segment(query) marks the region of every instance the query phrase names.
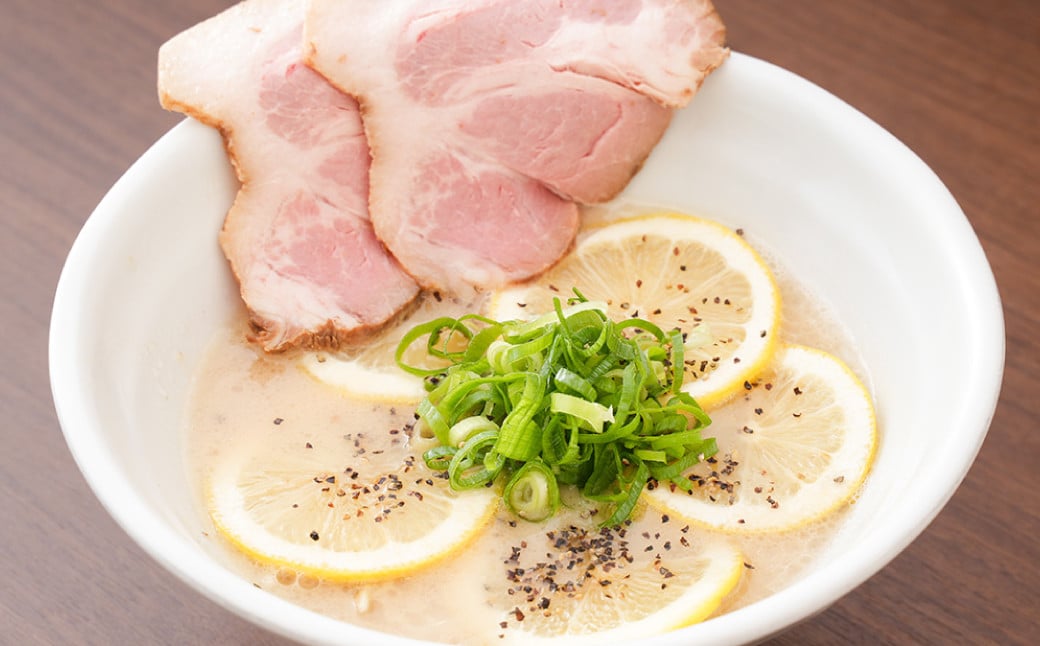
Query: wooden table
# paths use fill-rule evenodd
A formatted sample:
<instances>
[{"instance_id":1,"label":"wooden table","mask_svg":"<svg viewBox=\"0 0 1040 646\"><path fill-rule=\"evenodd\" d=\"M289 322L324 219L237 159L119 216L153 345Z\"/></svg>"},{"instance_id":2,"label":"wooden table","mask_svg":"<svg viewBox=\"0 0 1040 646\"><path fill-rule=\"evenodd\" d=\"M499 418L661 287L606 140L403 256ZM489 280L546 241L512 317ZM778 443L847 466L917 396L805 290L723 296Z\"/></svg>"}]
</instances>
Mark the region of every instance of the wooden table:
<instances>
[{"instance_id":1,"label":"wooden table","mask_svg":"<svg viewBox=\"0 0 1040 646\"><path fill-rule=\"evenodd\" d=\"M963 486L928 530L888 567L827 611L775 639L775 644L885 643L900 644L1040 644L1040 426L1040 90L1040 1L1024 0L717 0L733 48L779 64L823 86L870 116L915 150L945 181L973 224L992 263L1005 305L1008 351L1003 393L987 440ZM110 185L149 144L181 118L162 111L156 103L154 62L158 45L178 31L230 4L220 0L147 1L139 0L4 0L0 13L0 240L2 349L0 480L0 643L167 643L278 644L284 641L217 607L161 569L116 526L88 489L65 447L49 394L45 346L53 291L65 256L83 222Z\"/></svg>"}]
</instances>

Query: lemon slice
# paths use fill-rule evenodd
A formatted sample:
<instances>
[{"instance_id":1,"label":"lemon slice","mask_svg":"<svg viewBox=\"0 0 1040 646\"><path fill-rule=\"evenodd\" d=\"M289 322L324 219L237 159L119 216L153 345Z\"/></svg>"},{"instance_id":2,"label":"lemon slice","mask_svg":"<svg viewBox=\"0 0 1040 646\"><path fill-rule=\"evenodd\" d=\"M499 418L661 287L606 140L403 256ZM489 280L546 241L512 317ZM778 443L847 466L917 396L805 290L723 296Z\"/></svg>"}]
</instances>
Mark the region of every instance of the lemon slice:
<instances>
[{"instance_id":1,"label":"lemon slice","mask_svg":"<svg viewBox=\"0 0 1040 646\"><path fill-rule=\"evenodd\" d=\"M840 359L818 350L792 345L779 349L770 368L752 383L744 396L713 412L712 431L720 449L713 461L699 464L688 473L693 486L689 493L663 485L644 494L650 504L702 524L729 531L757 532L785 530L803 526L830 513L853 497L868 473L877 444L876 422L871 397L861 382Z\"/></svg>"},{"instance_id":2,"label":"lemon slice","mask_svg":"<svg viewBox=\"0 0 1040 646\"><path fill-rule=\"evenodd\" d=\"M365 348L355 353L338 354L326 351L310 352L301 356L299 366L319 381L356 398L389 403L408 403L421 401L425 394L421 378L403 371L392 361L397 342L385 342Z\"/></svg>"},{"instance_id":3,"label":"lemon slice","mask_svg":"<svg viewBox=\"0 0 1040 646\"><path fill-rule=\"evenodd\" d=\"M611 318L641 317L667 330L677 327L685 333L685 389L705 408L715 407L740 391L744 381L763 369L775 349L780 311L780 293L770 270L740 235L716 223L675 213L621 220L592 230L580 239L571 254L534 281L502 290L492 295L489 316L500 320L522 318L552 310L553 296L566 300L576 287L590 300L607 302Z\"/></svg>"},{"instance_id":4,"label":"lemon slice","mask_svg":"<svg viewBox=\"0 0 1040 646\"><path fill-rule=\"evenodd\" d=\"M325 451L283 448L247 458L230 458L219 465L208 482L207 499L209 511L217 530L239 549L259 562L287 567L325 580L352 581L385 579L405 574L445 558L469 543L491 519L497 506L497 494L488 488L456 494L445 479L428 470L419 459L407 457L394 464L369 464L364 456L345 455L338 461Z\"/></svg>"},{"instance_id":5,"label":"lemon slice","mask_svg":"<svg viewBox=\"0 0 1040 646\"><path fill-rule=\"evenodd\" d=\"M502 610L498 642L526 644L546 642L564 637L567 644L600 644L664 633L709 618L738 583L744 568L742 555L726 541L712 536L697 536L696 532L667 534L661 527L644 533L641 528L586 529L573 525L546 532L542 540L529 538L505 560L509 588L490 602Z\"/></svg>"},{"instance_id":6,"label":"lemon slice","mask_svg":"<svg viewBox=\"0 0 1040 646\"><path fill-rule=\"evenodd\" d=\"M353 397L388 403L412 403L420 401L426 395L421 378L401 370L395 361L394 354L401 339L415 324L443 316L458 317L467 311L468 305L439 295L425 294L418 308L406 318L384 330L362 344L339 352L321 351L304 353L299 360L299 366L317 380ZM447 367L447 363L427 354L423 342L411 346L403 358L407 364L423 368Z\"/></svg>"}]
</instances>

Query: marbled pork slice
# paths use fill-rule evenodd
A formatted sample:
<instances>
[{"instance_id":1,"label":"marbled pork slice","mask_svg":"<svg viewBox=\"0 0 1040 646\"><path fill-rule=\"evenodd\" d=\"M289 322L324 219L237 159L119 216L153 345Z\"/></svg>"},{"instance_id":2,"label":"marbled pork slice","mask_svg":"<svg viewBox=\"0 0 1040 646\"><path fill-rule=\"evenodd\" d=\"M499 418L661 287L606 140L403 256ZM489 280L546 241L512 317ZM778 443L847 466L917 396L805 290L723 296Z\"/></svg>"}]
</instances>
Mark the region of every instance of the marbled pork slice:
<instances>
[{"instance_id":1,"label":"marbled pork slice","mask_svg":"<svg viewBox=\"0 0 1040 646\"><path fill-rule=\"evenodd\" d=\"M337 347L385 323L415 298L419 288L377 240L367 215L369 152L356 101L333 87L301 61L304 0L247 0L169 40L159 51L159 91L162 104L220 129L242 185L220 233L220 244L231 265L248 308L254 339L270 352L293 347Z\"/></svg>"},{"instance_id":2,"label":"marbled pork slice","mask_svg":"<svg viewBox=\"0 0 1040 646\"><path fill-rule=\"evenodd\" d=\"M726 58L724 26L710 0L528 0L400 0L390 12L383 9L379 0L315 0L308 21L331 16L337 5L349 5L350 13L382 30L396 26L392 60L408 94L427 103L452 101L459 91L472 94L474 86L492 89L499 83L498 71L507 79L529 67L536 66L598 78L632 89L664 106L675 108L686 105L708 74ZM331 24L329 30L346 30L350 26Z\"/></svg>"},{"instance_id":3,"label":"marbled pork slice","mask_svg":"<svg viewBox=\"0 0 1040 646\"><path fill-rule=\"evenodd\" d=\"M502 89L472 105L472 111L458 121L458 133L471 149L479 150L481 155L542 183L567 200L588 204L604 202L614 197L628 183L667 128L672 111L628 89L596 79L568 73L539 70L546 77L544 83L525 88Z\"/></svg>"},{"instance_id":4,"label":"marbled pork slice","mask_svg":"<svg viewBox=\"0 0 1040 646\"><path fill-rule=\"evenodd\" d=\"M536 0L521 3L499 0L407 0L391 3L368 0L313 0L305 26L309 62L335 85L360 98L373 154L370 209L375 231L413 276L426 285L457 285L460 279L485 285L526 278L552 265L572 242L578 221L562 203L552 210L562 218L527 218L532 203L552 203L535 189L539 183L566 201L597 203L613 198L628 182L666 129L673 107L685 105L708 73L725 58L724 29L708 0L619 0L615 2ZM465 209L457 187L515 175L509 192L490 186L469 192L478 196L509 195L509 199L486 199ZM474 225L490 235L451 238L460 230ZM490 258L490 266L476 269L460 265L474 258ZM523 265L512 264L519 244L531 251ZM499 210L510 202L519 205L511 215ZM460 208L441 208L451 202Z\"/></svg>"},{"instance_id":5,"label":"marbled pork slice","mask_svg":"<svg viewBox=\"0 0 1040 646\"><path fill-rule=\"evenodd\" d=\"M541 184L500 165L471 157L463 149L423 145L428 142L395 139L373 155L370 210L382 216L372 220L377 234L424 287L466 295L472 286L493 287L543 272L567 251L580 224L577 206L553 193Z\"/></svg>"}]
</instances>

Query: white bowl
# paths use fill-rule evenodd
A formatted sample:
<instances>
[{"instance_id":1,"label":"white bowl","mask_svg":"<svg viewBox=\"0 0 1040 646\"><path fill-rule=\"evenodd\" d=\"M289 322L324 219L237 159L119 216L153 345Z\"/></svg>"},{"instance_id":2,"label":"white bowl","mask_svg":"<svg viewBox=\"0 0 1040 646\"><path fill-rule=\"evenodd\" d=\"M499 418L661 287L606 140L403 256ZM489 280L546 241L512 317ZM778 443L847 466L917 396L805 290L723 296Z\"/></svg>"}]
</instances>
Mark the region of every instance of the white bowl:
<instances>
[{"instance_id":1,"label":"white bowl","mask_svg":"<svg viewBox=\"0 0 1040 646\"><path fill-rule=\"evenodd\" d=\"M882 437L873 472L841 536L802 579L764 601L646 643L743 643L759 640L825 608L883 567L920 533L955 491L984 439L997 399L1003 370L1004 334L1001 308L992 273L968 221L940 180L905 146L853 108L805 80L762 61L735 53L707 82L690 107L677 114L670 130L626 193L635 200L661 203L752 230L808 287L829 302L854 337L874 385ZM117 182L86 223L70 253L56 293L50 336L50 372L57 411L70 449L96 495L132 538L170 571L228 609L277 632L310 643L372 642L409 643L320 616L258 589L230 571L201 536L204 520L191 495L181 442L182 415L192 374L213 332L242 309L216 237L237 187L217 133L189 120L165 135Z\"/></svg>"}]
</instances>

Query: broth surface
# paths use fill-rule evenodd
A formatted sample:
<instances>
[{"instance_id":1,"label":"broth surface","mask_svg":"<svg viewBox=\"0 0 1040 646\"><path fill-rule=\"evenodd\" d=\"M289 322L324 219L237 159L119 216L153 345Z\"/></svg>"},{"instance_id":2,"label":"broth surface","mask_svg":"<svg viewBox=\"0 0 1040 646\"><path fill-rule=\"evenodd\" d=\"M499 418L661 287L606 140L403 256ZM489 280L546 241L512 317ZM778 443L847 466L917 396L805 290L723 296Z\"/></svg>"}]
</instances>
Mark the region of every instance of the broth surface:
<instances>
[{"instance_id":1,"label":"broth surface","mask_svg":"<svg viewBox=\"0 0 1040 646\"><path fill-rule=\"evenodd\" d=\"M328 456L345 464L400 460L417 450L410 430L415 406L356 400L315 379L297 366L298 354L266 355L244 342L244 321L216 336L197 375L185 430L191 481L196 484L200 511L206 509L203 487L213 469L234 454L296 451ZM405 578L366 584L329 583L282 568L255 563L223 540L206 517L207 538L230 567L259 587L299 605L334 618L378 630L420 639L469 644L500 643L513 616L488 603L489 595L509 596L509 560L517 545L537 545L549 531L563 531L572 525L597 530L586 505L577 502L546 523L529 523L514 517L502 506L486 531L460 553ZM742 552L746 567L741 581L717 612L731 611L766 597L797 580L832 541L848 511L840 511L818 523L786 533L755 536L724 535L668 518L648 507L636 513L627 531L632 552L690 543L722 535ZM801 287L773 258L765 257L780 284L784 312L780 340L818 347L843 359L869 385L851 339L827 307ZM725 406L710 412L713 422L704 435L729 422Z\"/></svg>"}]
</instances>

